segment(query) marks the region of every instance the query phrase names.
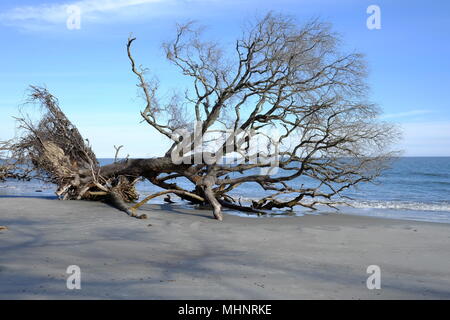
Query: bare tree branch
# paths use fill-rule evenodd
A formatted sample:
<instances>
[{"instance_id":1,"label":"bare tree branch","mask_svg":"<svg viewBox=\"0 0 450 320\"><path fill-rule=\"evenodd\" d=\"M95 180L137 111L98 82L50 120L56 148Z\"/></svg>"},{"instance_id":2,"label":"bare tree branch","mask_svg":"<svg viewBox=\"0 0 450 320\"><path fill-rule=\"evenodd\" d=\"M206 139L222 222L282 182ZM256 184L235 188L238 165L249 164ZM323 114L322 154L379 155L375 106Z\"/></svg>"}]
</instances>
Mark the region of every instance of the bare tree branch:
<instances>
[{"instance_id":1,"label":"bare tree branch","mask_svg":"<svg viewBox=\"0 0 450 320\"><path fill-rule=\"evenodd\" d=\"M273 209L291 210L297 206L314 209L321 205L332 207L345 203L344 191L356 185L373 181L388 165L395 152L390 151L390 145L399 137L396 128L378 120L379 110L367 97L366 70L364 56L358 53L341 52L339 35L334 34L328 24L313 20L300 25L291 17L269 13L249 26L235 43L231 55L216 42L204 40L201 30L192 22L177 27L174 39L163 44L167 59L190 81L192 87L184 92L184 98L176 93L169 98L160 98L158 80L147 81L144 76L148 70L137 65L131 51L135 38L129 37L127 44L127 54L145 101L141 115L148 124L163 136L171 140L173 145L160 157L148 159L127 159L117 162L118 146L113 164L100 167L90 147L58 107L57 100L43 88L32 87L31 100L40 103L46 112L38 124L34 124L23 118L18 121L26 135L8 147L17 163L26 164L39 175L58 185L58 195L65 199L84 199L99 200L113 198L116 206L130 214L130 210L124 203L138 199L134 186L139 179L144 178L165 190L149 197L135 207L159 195L173 193L192 203L211 205L215 218L223 220L222 207L261 215ZM264 192L260 199L254 199L251 204L245 205L233 199L229 193L247 183L258 184ZM192 190L181 189L176 179L185 179L191 184ZM231 165L224 160L235 157L236 162ZM279 169L275 175L270 172L275 167Z\"/></svg>"}]
</instances>

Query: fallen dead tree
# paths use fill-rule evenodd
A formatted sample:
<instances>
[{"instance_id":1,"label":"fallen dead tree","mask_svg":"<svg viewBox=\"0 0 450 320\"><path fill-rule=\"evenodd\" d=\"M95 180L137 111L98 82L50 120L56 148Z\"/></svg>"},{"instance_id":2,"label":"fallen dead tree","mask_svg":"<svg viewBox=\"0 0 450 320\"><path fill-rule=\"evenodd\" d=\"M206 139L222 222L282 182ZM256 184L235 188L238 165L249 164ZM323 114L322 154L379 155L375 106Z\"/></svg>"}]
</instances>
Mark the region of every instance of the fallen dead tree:
<instances>
[{"instance_id":1,"label":"fallen dead tree","mask_svg":"<svg viewBox=\"0 0 450 320\"><path fill-rule=\"evenodd\" d=\"M125 175L115 176L105 176L100 174L100 167L95 155L88 143L61 110L56 99L44 88L32 86L30 90L28 104L38 104L44 113L41 118L36 124L25 116L17 119L23 135L8 145L9 157L9 166L13 166L24 177L39 179L58 186L56 193L62 200L95 200L108 201L120 209L129 213L128 206L124 203L137 200L138 196L134 187L136 178Z\"/></svg>"},{"instance_id":2,"label":"fallen dead tree","mask_svg":"<svg viewBox=\"0 0 450 320\"><path fill-rule=\"evenodd\" d=\"M192 80L192 89L181 99L177 94L168 99L158 98L158 83L145 80L145 69L138 67L132 54L132 48L135 38L130 38L127 43L127 54L145 101L145 107L141 113L143 120L172 142L170 149L159 157L147 159L128 159L101 167L88 143L61 110L56 99L45 88L31 87L30 102L39 103L44 111L42 118L36 124L24 117L18 119L23 135L8 147L16 166L25 166L37 176L58 186L57 195L64 200L83 199L108 202L133 216L137 216L136 209L143 204L128 204L138 199L134 184L140 179L145 179L165 190L145 199L172 193L191 203L210 206L216 219L222 220L222 207L263 215L273 209L291 209L297 206L314 209L319 205L334 206L343 201L342 192L357 184L374 180L386 166L393 153L389 151L389 145L397 136L396 129L376 119L380 111L372 104L367 102L364 59L360 54L339 52L338 39L327 25L317 21L312 21L300 26L288 17L271 13L253 24L235 44L234 64L225 54L218 44L202 40L200 32L190 23L178 26L175 38L164 44L167 58L186 76ZM246 182L260 185L265 195L249 204L243 204L229 193ZM184 178L193 186L189 189L181 188L176 182L178 178ZM307 178L308 184L299 183L298 178ZM225 160L234 157L235 161L231 164Z\"/></svg>"}]
</instances>

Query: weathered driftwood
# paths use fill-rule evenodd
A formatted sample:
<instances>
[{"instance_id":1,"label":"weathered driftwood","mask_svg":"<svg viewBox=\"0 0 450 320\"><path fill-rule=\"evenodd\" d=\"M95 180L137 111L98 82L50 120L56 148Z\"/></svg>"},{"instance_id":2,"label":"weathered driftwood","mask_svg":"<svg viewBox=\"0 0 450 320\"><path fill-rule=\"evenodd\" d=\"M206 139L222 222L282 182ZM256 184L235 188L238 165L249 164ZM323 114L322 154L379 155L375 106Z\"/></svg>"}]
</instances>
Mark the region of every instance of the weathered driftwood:
<instances>
[{"instance_id":1,"label":"weathered driftwood","mask_svg":"<svg viewBox=\"0 0 450 320\"><path fill-rule=\"evenodd\" d=\"M134 184L140 179L145 179L165 190L149 197L145 200L171 193L193 203L211 206L215 218L222 220L222 207L258 214L263 214L273 209L291 209L296 206L314 209L321 204L333 207L342 201L341 192L361 182L371 181L380 174L393 154L388 149L389 145L397 136L395 129L377 119L379 111L373 104L367 102L364 61L361 54L340 54L337 37L328 26L318 21L312 21L300 26L288 17L271 13L254 23L235 44L235 64L215 42L203 41L192 23L178 26L174 40L164 44L167 58L186 76L192 79L192 89L181 99L177 94L168 99L158 99L158 82L146 82L145 70L136 64L131 49L136 38L130 38L127 43L127 54L146 104L141 114L144 121L174 143L162 157L147 159L127 159L104 166L100 166L89 144L60 109L56 98L43 88L31 87L31 102L38 102L45 112L39 123L32 123L24 117L18 120L25 134L9 147L16 165L29 166L36 175L58 186L57 194L63 199L82 199L110 201L115 206L133 216L142 202L134 206L125 204L139 199ZM267 194L248 205L230 196L230 191L245 183L258 184ZM253 136L265 138L264 150L258 150L256 162L252 160L251 146ZM273 164L258 159L262 156L277 160L278 174L256 174L254 170L270 168ZM223 163L218 155L225 157L238 153L244 161L231 166ZM189 191L176 184L177 178L184 178L193 185ZM299 185L295 182L298 177L308 177L309 185ZM272 134L276 129L281 133L277 138ZM198 150L199 143L207 152ZM121 147L116 147L116 156Z\"/></svg>"}]
</instances>

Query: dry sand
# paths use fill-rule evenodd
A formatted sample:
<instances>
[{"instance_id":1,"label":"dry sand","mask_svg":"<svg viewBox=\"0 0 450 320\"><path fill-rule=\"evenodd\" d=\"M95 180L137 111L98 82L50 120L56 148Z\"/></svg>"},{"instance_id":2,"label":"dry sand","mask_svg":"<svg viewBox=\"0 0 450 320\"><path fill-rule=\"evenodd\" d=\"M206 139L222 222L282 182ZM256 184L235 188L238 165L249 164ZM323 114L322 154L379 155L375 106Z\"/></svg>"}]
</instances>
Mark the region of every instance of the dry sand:
<instances>
[{"instance_id":1,"label":"dry sand","mask_svg":"<svg viewBox=\"0 0 450 320\"><path fill-rule=\"evenodd\" d=\"M315 216L280 218L245 218L227 215L222 223L212 220L208 211L198 211L167 206L149 205L142 210L149 216L148 220L132 219L102 203L21 198L0 198L0 225L8 228L0 231L0 299L256 299L428 299L433 298L450 299L450 225L393 220L335 214ZM67 290L66 285L66 267L77 264L81 269L81 290ZM368 265L378 265L381 269L381 290L368 290L366 286Z\"/></svg>"}]
</instances>

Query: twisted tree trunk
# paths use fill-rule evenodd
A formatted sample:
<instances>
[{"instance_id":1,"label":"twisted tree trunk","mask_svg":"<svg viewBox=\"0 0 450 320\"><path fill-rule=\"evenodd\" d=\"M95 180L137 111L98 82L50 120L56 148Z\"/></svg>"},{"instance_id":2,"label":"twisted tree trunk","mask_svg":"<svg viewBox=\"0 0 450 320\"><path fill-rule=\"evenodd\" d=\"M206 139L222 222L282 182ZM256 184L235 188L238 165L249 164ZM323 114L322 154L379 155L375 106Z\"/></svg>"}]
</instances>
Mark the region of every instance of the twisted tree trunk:
<instances>
[{"instance_id":1,"label":"twisted tree trunk","mask_svg":"<svg viewBox=\"0 0 450 320\"><path fill-rule=\"evenodd\" d=\"M299 25L289 17L270 13L257 21L235 42L234 66L217 43L201 40L201 33L190 23L178 26L175 38L163 45L167 59L192 80L192 90L187 90L183 101L178 95L162 98L159 93L156 79L148 82L145 77L146 69L135 63L131 50L135 38L129 38L126 46L132 72L136 75L145 103L141 115L144 121L164 137L172 141L172 145L163 157L148 159L129 159L104 166L100 166L90 146L58 106L57 99L44 88L31 87L30 101L39 103L46 112L37 124L32 123L25 117L19 121L24 133L16 142L7 146L20 169L16 172L26 177L32 172L41 178L58 186L57 196L67 200L85 199L106 201L132 216L137 216L134 211L143 204L129 205L139 198L134 186L139 179L144 179L165 190L146 198L172 193L192 203L211 206L215 219L222 220L222 207L261 215L272 209L292 209L298 205L312 210L318 205L325 205L333 208L347 199L342 192L362 182L372 181L388 166L390 159L397 154L390 150L390 144L399 136L395 127L378 120L379 111L373 103L368 103L365 64L362 54L341 52L338 38L328 25L315 20ZM234 199L231 192L245 183L255 183L266 192L249 206L241 205L241 198ZM177 185L177 178L187 179L194 190L187 190ZM237 156L239 161L230 165L220 160ZM300 183L298 178L307 177L308 183ZM280 169L279 174L270 173L273 168Z\"/></svg>"}]
</instances>

